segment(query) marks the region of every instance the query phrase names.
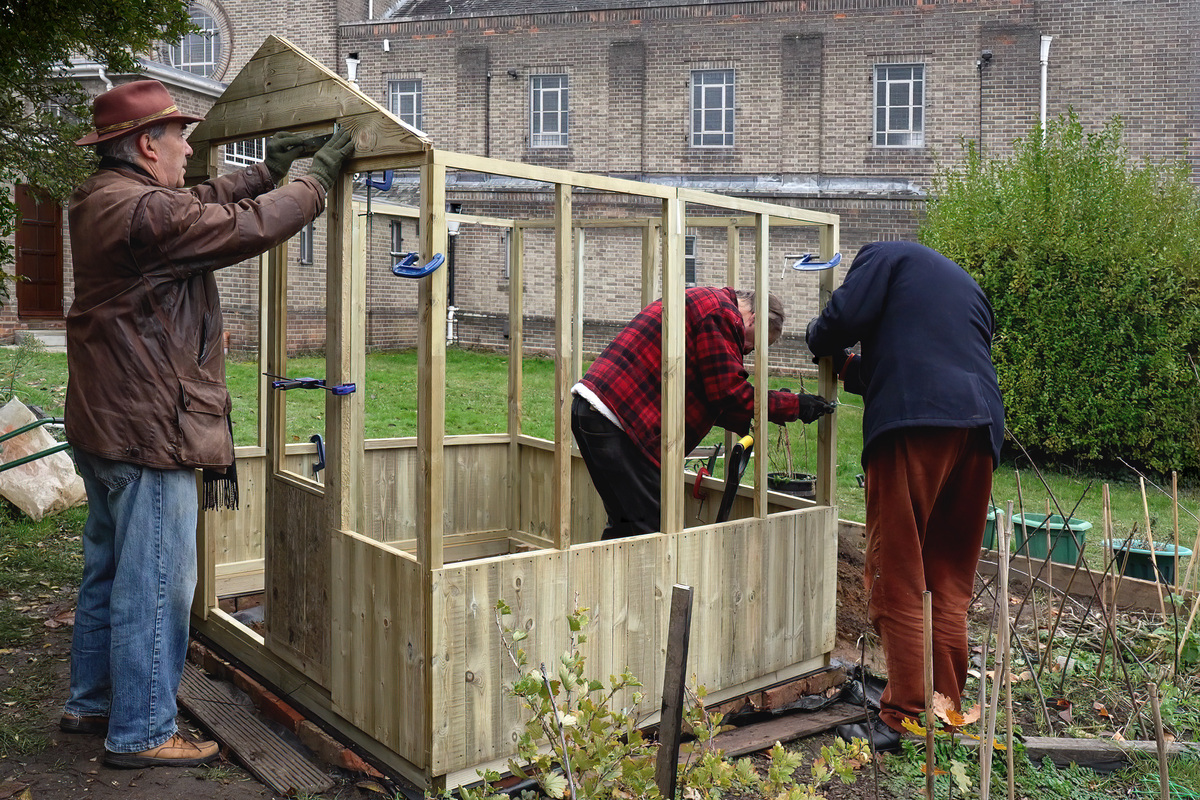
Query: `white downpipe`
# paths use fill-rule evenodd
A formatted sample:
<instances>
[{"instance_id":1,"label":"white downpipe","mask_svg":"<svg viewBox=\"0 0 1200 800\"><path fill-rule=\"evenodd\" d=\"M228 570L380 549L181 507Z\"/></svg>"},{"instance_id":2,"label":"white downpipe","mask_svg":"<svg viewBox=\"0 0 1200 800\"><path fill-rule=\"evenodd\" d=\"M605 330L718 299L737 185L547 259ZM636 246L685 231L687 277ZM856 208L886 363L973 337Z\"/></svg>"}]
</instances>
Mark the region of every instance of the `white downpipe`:
<instances>
[{"instance_id":1,"label":"white downpipe","mask_svg":"<svg viewBox=\"0 0 1200 800\"><path fill-rule=\"evenodd\" d=\"M1049 35L1042 35L1040 47L1040 124L1044 142L1046 137L1047 113L1047 82L1048 60L1051 43L1053 36Z\"/></svg>"}]
</instances>

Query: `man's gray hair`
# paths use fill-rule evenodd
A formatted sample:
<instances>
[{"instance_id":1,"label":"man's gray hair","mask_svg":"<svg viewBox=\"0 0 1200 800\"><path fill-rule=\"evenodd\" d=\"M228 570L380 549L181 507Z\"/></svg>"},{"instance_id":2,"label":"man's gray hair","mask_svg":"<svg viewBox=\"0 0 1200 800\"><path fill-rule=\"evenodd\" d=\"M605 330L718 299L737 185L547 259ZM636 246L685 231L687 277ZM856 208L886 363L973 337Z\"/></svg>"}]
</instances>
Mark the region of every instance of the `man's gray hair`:
<instances>
[{"instance_id":1,"label":"man's gray hair","mask_svg":"<svg viewBox=\"0 0 1200 800\"><path fill-rule=\"evenodd\" d=\"M786 317L782 302L776 294L770 293L768 297L768 341L772 343L778 340L782 333ZM755 306L756 294L755 290L737 289L735 293L739 301L745 301L753 311Z\"/></svg>"},{"instance_id":2,"label":"man's gray hair","mask_svg":"<svg viewBox=\"0 0 1200 800\"><path fill-rule=\"evenodd\" d=\"M139 153L137 149L137 140L143 134L148 134L152 140L161 139L166 133L169 124L164 122L144 128L116 138L95 144L97 154L101 157L112 157L130 163L136 163Z\"/></svg>"}]
</instances>

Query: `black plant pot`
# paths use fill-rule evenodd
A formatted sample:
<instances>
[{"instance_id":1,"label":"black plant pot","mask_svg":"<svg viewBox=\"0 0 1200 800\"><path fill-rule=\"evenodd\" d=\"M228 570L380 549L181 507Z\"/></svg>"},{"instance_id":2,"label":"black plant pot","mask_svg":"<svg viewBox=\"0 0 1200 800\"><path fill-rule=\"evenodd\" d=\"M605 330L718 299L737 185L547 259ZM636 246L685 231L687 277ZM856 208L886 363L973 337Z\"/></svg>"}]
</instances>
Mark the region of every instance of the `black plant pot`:
<instances>
[{"instance_id":1,"label":"black plant pot","mask_svg":"<svg viewBox=\"0 0 1200 800\"><path fill-rule=\"evenodd\" d=\"M804 473L790 473L777 472L768 474L768 487L772 490L806 499L815 499L815 485L817 479L815 475Z\"/></svg>"}]
</instances>

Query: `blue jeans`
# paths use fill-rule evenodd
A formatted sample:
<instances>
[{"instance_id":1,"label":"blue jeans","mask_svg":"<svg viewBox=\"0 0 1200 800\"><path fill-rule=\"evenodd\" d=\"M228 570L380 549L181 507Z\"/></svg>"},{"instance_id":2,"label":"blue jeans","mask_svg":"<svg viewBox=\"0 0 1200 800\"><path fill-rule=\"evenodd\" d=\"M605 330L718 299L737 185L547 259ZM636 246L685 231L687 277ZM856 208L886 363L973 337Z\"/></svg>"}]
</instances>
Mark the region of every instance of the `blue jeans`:
<instances>
[{"instance_id":1,"label":"blue jeans","mask_svg":"<svg viewBox=\"0 0 1200 800\"><path fill-rule=\"evenodd\" d=\"M71 661L71 694L64 711L81 716L109 716L106 749L111 752L140 752L160 745L176 733L176 696L186 656L191 603L197 578L196 533L198 502L195 474L191 469L159 470L102 458L77 449L73 453L87 492L89 510L84 532L84 566L76 612Z\"/></svg>"}]
</instances>

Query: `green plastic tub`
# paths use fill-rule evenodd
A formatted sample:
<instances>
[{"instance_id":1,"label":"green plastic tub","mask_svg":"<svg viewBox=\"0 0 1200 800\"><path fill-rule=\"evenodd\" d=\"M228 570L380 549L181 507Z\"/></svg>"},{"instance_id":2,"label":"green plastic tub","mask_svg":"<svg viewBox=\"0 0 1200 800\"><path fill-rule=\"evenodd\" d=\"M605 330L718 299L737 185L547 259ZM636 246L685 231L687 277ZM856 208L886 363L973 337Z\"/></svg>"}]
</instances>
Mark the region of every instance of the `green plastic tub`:
<instances>
[{"instance_id":1,"label":"green plastic tub","mask_svg":"<svg viewBox=\"0 0 1200 800\"><path fill-rule=\"evenodd\" d=\"M1123 548L1123 542L1112 542L1116 563L1125 576L1150 581L1160 580L1164 584L1173 584L1175 580L1175 547L1169 544L1158 546L1155 551L1153 561L1149 549L1133 547ZM1177 549L1179 558L1183 559L1192 555L1192 550L1181 546ZM1161 577L1156 575L1154 565L1156 560Z\"/></svg>"},{"instance_id":2,"label":"green plastic tub","mask_svg":"<svg viewBox=\"0 0 1200 800\"><path fill-rule=\"evenodd\" d=\"M1074 518L1065 522L1060 515L1050 515L1026 513L1013 515L1015 552L1028 555L1032 559L1046 559L1048 547L1053 562L1075 565L1080 558L1085 542L1086 532L1093 526L1090 522Z\"/></svg>"}]
</instances>

